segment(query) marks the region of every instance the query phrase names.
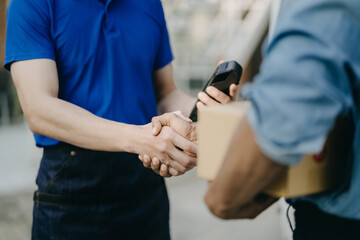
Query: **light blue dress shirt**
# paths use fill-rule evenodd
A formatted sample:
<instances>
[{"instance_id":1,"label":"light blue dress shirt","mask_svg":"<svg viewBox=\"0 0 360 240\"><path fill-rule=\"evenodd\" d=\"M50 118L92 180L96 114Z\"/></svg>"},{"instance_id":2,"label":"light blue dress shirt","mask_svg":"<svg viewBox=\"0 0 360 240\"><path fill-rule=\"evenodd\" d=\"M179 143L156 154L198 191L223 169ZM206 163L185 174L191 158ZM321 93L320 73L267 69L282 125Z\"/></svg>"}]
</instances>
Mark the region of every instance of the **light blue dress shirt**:
<instances>
[{"instance_id":1,"label":"light blue dress shirt","mask_svg":"<svg viewBox=\"0 0 360 240\"><path fill-rule=\"evenodd\" d=\"M300 199L313 202L324 211L341 217L360 220L360 121L359 117L360 95L360 0L285 0L282 5L272 41L266 47L264 61L259 75L255 78L254 83L243 87L242 96L254 103L248 114L249 121L254 130L259 144L263 152L280 163L290 165L298 164L305 153L317 153L321 151L327 135L333 126L336 119L340 114L346 114L350 116L355 126L353 143L351 156L352 166L347 173L350 182L338 189L325 194L320 194L294 199L295 202ZM341 159L346 162L350 159Z\"/></svg>"}]
</instances>

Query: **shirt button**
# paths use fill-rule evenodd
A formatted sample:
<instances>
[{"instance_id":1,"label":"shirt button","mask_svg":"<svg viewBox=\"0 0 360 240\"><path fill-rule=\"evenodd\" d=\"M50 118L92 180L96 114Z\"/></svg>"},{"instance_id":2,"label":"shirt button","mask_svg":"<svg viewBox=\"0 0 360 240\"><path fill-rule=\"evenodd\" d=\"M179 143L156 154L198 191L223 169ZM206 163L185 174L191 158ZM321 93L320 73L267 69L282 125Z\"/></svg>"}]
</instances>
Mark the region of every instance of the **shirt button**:
<instances>
[{"instance_id":1,"label":"shirt button","mask_svg":"<svg viewBox=\"0 0 360 240\"><path fill-rule=\"evenodd\" d=\"M70 154L71 156L75 156L76 155L76 151L71 151Z\"/></svg>"}]
</instances>

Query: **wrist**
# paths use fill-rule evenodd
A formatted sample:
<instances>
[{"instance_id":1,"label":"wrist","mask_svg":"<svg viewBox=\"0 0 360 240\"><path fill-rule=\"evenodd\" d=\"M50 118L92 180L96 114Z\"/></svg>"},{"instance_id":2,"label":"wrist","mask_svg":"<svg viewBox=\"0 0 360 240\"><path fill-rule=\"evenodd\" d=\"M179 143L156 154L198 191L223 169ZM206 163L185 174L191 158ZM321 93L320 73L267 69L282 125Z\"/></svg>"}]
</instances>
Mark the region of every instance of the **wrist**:
<instances>
[{"instance_id":1,"label":"wrist","mask_svg":"<svg viewBox=\"0 0 360 240\"><path fill-rule=\"evenodd\" d=\"M141 126L127 124L116 122L114 127L108 129L110 138L109 138L105 141L110 141L108 146L112 146L110 150L110 151L121 152L137 153L136 150L136 144L137 146L139 140L141 140L139 136L140 136Z\"/></svg>"},{"instance_id":2,"label":"wrist","mask_svg":"<svg viewBox=\"0 0 360 240\"><path fill-rule=\"evenodd\" d=\"M143 152L142 150L144 145L149 141L146 140L150 134L150 136L152 135L151 130L152 132L151 124L147 124L145 125L130 125L130 132L127 136L127 139L125 140L127 149L124 151L137 154L142 154Z\"/></svg>"}]
</instances>

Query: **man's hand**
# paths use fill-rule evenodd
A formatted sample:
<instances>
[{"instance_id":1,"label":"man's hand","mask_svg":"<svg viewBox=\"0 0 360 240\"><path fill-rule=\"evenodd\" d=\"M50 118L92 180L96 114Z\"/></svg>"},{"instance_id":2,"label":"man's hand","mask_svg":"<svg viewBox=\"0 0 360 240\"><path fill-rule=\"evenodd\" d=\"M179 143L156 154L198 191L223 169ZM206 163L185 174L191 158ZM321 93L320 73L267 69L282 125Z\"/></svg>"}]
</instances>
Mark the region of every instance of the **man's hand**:
<instances>
[{"instance_id":1,"label":"man's hand","mask_svg":"<svg viewBox=\"0 0 360 240\"><path fill-rule=\"evenodd\" d=\"M197 105L198 110L199 109L207 105L224 104L232 102L237 100L238 98L239 89L240 89L239 85L233 84L231 84L229 88L229 96L212 86L207 87L205 91L206 91L206 93L202 92L199 92L197 96L199 100L196 105ZM218 62L217 66L218 66L226 61L222 60Z\"/></svg>"},{"instance_id":2,"label":"man's hand","mask_svg":"<svg viewBox=\"0 0 360 240\"><path fill-rule=\"evenodd\" d=\"M178 133L189 140L197 143L196 124L191 124L191 119L183 115L180 111L178 111L171 113L166 113L160 116L152 118L153 133L155 136L160 133L163 126L168 126L174 129ZM237 100L238 93L239 89L239 85L231 84L229 91L230 96L227 95L214 87L211 86L206 89L207 94L203 92L199 92L197 105L198 109L208 105L226 104ZM164 177L168 177L181 175L175 170L171 168L164 164L160 163L157 158L153 159L148 156L150 155L139 156L139 158L145 167L151 168L158 174Z\"/></svg>"},{"instance_id":3,"label":"man's hand","mask_svg":"<svg viewBox=\"0 0 360 240\"><path fill-rule=\"evenodd\" d=\"M176 132L182 136L193 142L197 141L196 129L196 125L191 124L192 120L184 116L180 111L178 111L171 113L167 113L152 119L152 123L153 133L156 137L160 132L163 126L168 126L172 128ZM155 172L160 175L164 177L178 176L182 174L175 169L165 164L161 163L157 157L152 158L147 154L143 155L139 155L139 159L143 162L144 167L150 168ZM192 153L184 151L190 156L197 157ZM187 170L192 169L196 164L187 168Z\"/></svg>"},{"instance_id":4,"label":"man's hand","mask_svg":"<svg viewBox=\"0 0 360 240\"><path fill-rule=\"evenodd\" d=\"M187 139L193 142L197 142L196 125L197 124L191 124L192 120L185 116L179 111L178 111L170 113L166 113L160 116L154 117L152 120L152 124L153 132L154 136L157 136L160 132L163 126L168 126L170 127L176 132Z\"/></svg>"},{"instance_id":5,"label":"man's hand","mask_svg":"<svg viewBox=\"0 0 360 240\"><path fill-rule=\"evenodd\" d=\"M173 111L176 109L181 109L185 112L190 113L194 99L189 97L177 90L172 77L172 68L170 64L154 73L154 81L158 94L158 98L162 99L159 104L161 111L159 112ZM229 89L230 97L214 87L208 87L205 94L203 91L198 94L198 98L197 107L200 108L207 105L224 104L237 100L239 88L239 85L232 84ZM139 155L139 159L143 162L144 166L148 168L152 168L155 172L165 177L169 177L172 175L180 175L173 169L168 167L167 165L161 164L158 158L150 157L148 153L147 154ZM162 126L179 126L177 124L170 125L170 121L174 120L174 116L162 116L162 118L157 117L153 118L152 123L154 130L154 135L160 134ZM197 141L196 130L196 126L192 124L193 128L190 132L187 128L180 127L175 131L192 141ZM191 120L183 115L179 112L172 112L178 117L191 124ZM225 61L221 61L217 64L219 65ZM179 125L184 126L185 122Z\"/></svg>"},{"instance_id":6,"label":"man's hand","mask_svg":"<svg viewBox=\"0 0 360 240\"><path fill-rule=\"evenodd\" d=\"M143 156L148 155L148 157L157 159L159 163L165 164L173 169L171 174L176 176L183 174L188 170L192 168L196 163L196 159L197 145L181 136L171 128L167 126L163 127L161 132L156 136L153 135L152 130L152 124L148 124L142 127L143 131L138 136L143 136L139 145L139 155ZM140 159L144 159L143 157L139 157Z\"/></svg>"},{"instance_id":7,"label":"man's hand","mask_svg":"<svg viewBox=\"0 0 360 240\"><path fill-rule=\"evenodd\" d=\"M206 93L202 92L199 92L197 96L199 100L197 103L197 108L199 109L205 106L207 106L219 104L226 104L237 100L238 96L239 89L239 85L231 84L229 90L230 97L216 88L212 86L207 87L205 91L206 91Z\"/></svg>"},{"instance_id":8,"label":"man's hand","mask_svg":"<svg viewBox=\"0 0 360 240\"><path fill-rule=\"evenodd\" d=\"M165 164L163 164L159 161L157 157L151 158L149 155L145 154L144 156L140 155L139 154L139 158L142 162L145 168L151 168L154 172L163 177L167 177L166 178L173 176L177 176L181 175L178 171L173 168L169 167Z\"/></svg>"},{"instance_id":9,"label":"man's hand","mask_svg":"<svg viewBox=\"0 0 360 240\"><path fill-rule=\"evenodd\" d=\"M188 140L192 142L197 142L196 128L196 124L191 124L191 120L183 115L179 112L167 113L160 116L152 118L152 132L154 136L161 134L163 126L167 126L174 130L175 132L184 137ZM148 168L152 168L156 173L164 177L177 176L183 174L174 168L165 164L156 157L151 158L148 153L143 155L139 155L139 159L142 161L144 166ZM184 152L191 157L196 158L196 153L191 152L184 150ZM194 161L193 164L186 166L186 171L191 169L197 164Z\"/></svg>"}]
</instances>

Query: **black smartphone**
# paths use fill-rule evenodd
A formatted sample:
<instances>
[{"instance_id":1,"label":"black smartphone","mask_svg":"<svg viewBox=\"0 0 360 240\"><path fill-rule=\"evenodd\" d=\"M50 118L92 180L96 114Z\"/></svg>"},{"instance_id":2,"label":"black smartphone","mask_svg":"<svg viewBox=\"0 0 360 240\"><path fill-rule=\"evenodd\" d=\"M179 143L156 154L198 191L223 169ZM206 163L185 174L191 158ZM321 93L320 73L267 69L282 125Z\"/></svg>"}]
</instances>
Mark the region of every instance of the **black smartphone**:
<instances>
[{"instance_id":1,"label":"black smartphone","mask_svg":"<svg viewBox=\"0 0 360 240\"><path fill-rule=\"evenodd\" d=\"M238 62L234 61L229 61L221 64L217 67L214 73L210 79L204 87L202 91L206 93L205 89L209 86L213 86L221 91L226 94L229 95L229 88L231 84L238 84L240 80L242 73L242 68ZM198 121L197 120L197 108L196 103L189 117L194 122Z\"/></svg>"}]
</instances>

